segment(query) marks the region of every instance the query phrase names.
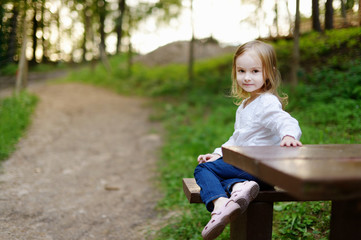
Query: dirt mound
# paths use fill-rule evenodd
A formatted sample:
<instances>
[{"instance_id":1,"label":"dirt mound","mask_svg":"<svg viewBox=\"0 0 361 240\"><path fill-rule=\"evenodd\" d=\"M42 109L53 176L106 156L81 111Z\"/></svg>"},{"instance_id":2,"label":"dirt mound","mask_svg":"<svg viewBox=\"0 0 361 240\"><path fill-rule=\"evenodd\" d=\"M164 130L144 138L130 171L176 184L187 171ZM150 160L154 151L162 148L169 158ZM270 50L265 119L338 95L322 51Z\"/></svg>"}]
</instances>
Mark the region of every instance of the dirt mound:
<instances>
[{"instance_id":1,"label":"dirt mound","mask_svg":"<svg viewBox=\"0 0 361 240\"><path fill-rule=\"evenodd\" d=\"M164 65L172 63L184 63L188 62L189 54L189 50L190 46L189 41L178 41L161 47L145 55L137 56L134 60L143 63L149 66ZM231 46L225 47L221 47L216 41L207 39L208 40L199 40L195 41L194 46L194 56L196 60L205 59L220 56L226 54L233 53L237 47Z\"/></svg>"}]
</instances>

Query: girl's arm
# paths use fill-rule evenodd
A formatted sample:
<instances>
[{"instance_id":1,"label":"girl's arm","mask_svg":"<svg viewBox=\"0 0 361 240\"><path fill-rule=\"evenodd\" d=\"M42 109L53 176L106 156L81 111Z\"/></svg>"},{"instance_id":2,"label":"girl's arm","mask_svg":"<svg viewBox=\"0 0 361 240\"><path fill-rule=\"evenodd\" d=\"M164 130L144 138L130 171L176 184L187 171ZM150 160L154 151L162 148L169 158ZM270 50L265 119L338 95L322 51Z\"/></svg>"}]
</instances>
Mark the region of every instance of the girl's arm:
<instances>
[{"instance_id":1,"label":"girl's arm","mask_svg":"<svg viewBox=\"0 0 361 240\"><path fill-rule=\"evenodd\" d=\"M283 110L280 102L275 96L271 95L266 95L262 100L262 107L258 109L257 113L259 117L260 124L269 129L276 134L281 138L280 146L299 146L303 145L299 141L302 133L297 120L288 113Z\"/></svg>"},{"instance_id":2,"label":"girl's arm","mask_svg":"<svg viewBox=\"0 0 361 240\"><path fill-rule=\"evenodd\" d=\"M221 147L226 146L235 146L237 145L235 136L234 136L237 124L237 123L239 120L238 115L237 117L237 113L236 112L236 117L234 127L234 131L231 137L223 144L222 145L222 146L217 148L213 151L213 155L214 154L218 155L222 157L223 156L222 149ZM237 110L238 113L238 110L243 106L239 106Z\"/></svg>"}]
</instances>

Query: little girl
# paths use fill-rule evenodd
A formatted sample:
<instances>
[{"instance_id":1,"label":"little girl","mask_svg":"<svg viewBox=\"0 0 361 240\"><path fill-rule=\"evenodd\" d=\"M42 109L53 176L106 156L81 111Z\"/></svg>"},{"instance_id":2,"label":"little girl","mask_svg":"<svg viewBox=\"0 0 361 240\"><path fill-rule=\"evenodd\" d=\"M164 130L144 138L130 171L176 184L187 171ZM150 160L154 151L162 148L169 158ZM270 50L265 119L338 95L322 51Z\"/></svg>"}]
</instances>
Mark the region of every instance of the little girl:
<instances>
[{"instance_id":1,"label":"little girl","mask_svg":"<svg viewBox=\"0 0 361 240\"><path fill-rule=\"evenodd\" d=\"M238 101L239 106L236 113L236 120L233 134L223 146L256 146L269 145L292 146L302 146L300 141L301 131L297 121L282 109L288 97L280 97L277 92L281 79L276 63L276 55L272 46L260 41L251 41L239 47L234 55L232 73L232 94ZM224 230L225 226L237 216L245 211L252 200L256 198L260 188L271 187L244 171L224 162L222 158L221 148L216 148L212 154L199 155L198 160L199 164L194 171L194 176L201 189L201 197L206 206L207 210L211 212L211 219L202 231L203 239L215 239Z\"/></svg>"}]
</instances>

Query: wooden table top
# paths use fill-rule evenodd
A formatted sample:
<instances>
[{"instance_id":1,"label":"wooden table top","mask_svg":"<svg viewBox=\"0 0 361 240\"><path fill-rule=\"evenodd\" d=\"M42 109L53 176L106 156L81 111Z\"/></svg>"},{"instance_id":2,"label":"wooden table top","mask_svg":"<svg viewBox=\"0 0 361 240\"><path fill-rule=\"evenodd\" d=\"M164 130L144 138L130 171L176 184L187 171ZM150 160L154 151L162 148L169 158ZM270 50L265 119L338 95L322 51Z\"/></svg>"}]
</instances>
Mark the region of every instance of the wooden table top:
<instances>
[{"instance_id":1,"label":"wooden table top","mask_svg":"<svg viewBox=\"0 0 361 240\"><path fill-rule=\"evenodd\" d=\"M295 197L301 200L344 200L348 199L361 198L361 144L332 144L328 145L305 145L300 147L260 146L236 147L223 147L224 161L244 170L257 177L271 184L279 187L285 190Z\"/></svg>"}]
</instances>

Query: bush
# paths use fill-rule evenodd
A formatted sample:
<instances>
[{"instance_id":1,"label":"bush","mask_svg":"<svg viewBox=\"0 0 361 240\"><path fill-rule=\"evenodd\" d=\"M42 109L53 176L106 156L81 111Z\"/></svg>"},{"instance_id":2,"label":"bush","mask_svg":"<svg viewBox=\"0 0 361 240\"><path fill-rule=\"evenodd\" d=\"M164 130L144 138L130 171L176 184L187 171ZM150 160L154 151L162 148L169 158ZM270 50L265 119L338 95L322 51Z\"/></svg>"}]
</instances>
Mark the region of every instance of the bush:
<instances>
[{"instance_id":1,"label":"bush","mask_svg":"<svg viewBox=\"0 0 361 240\"><path fill-rule=\"evenodd\" d=\"M321 34L317 32L311 32L300 37L300 42L301 72L308 72L314 69L320 69L324 67L343 68L348 68L347 63L356 59L360 59L361 55L361 27L355 27L353 28L337 29L325 31L325 33ZM290 40L286 40L278 40L274 42L270 42L275 48L278 57L281 74L287 79L287 75L290 71L290 67L289 63L291 63L293 42Z\"/></svg>"}]
</instances>

